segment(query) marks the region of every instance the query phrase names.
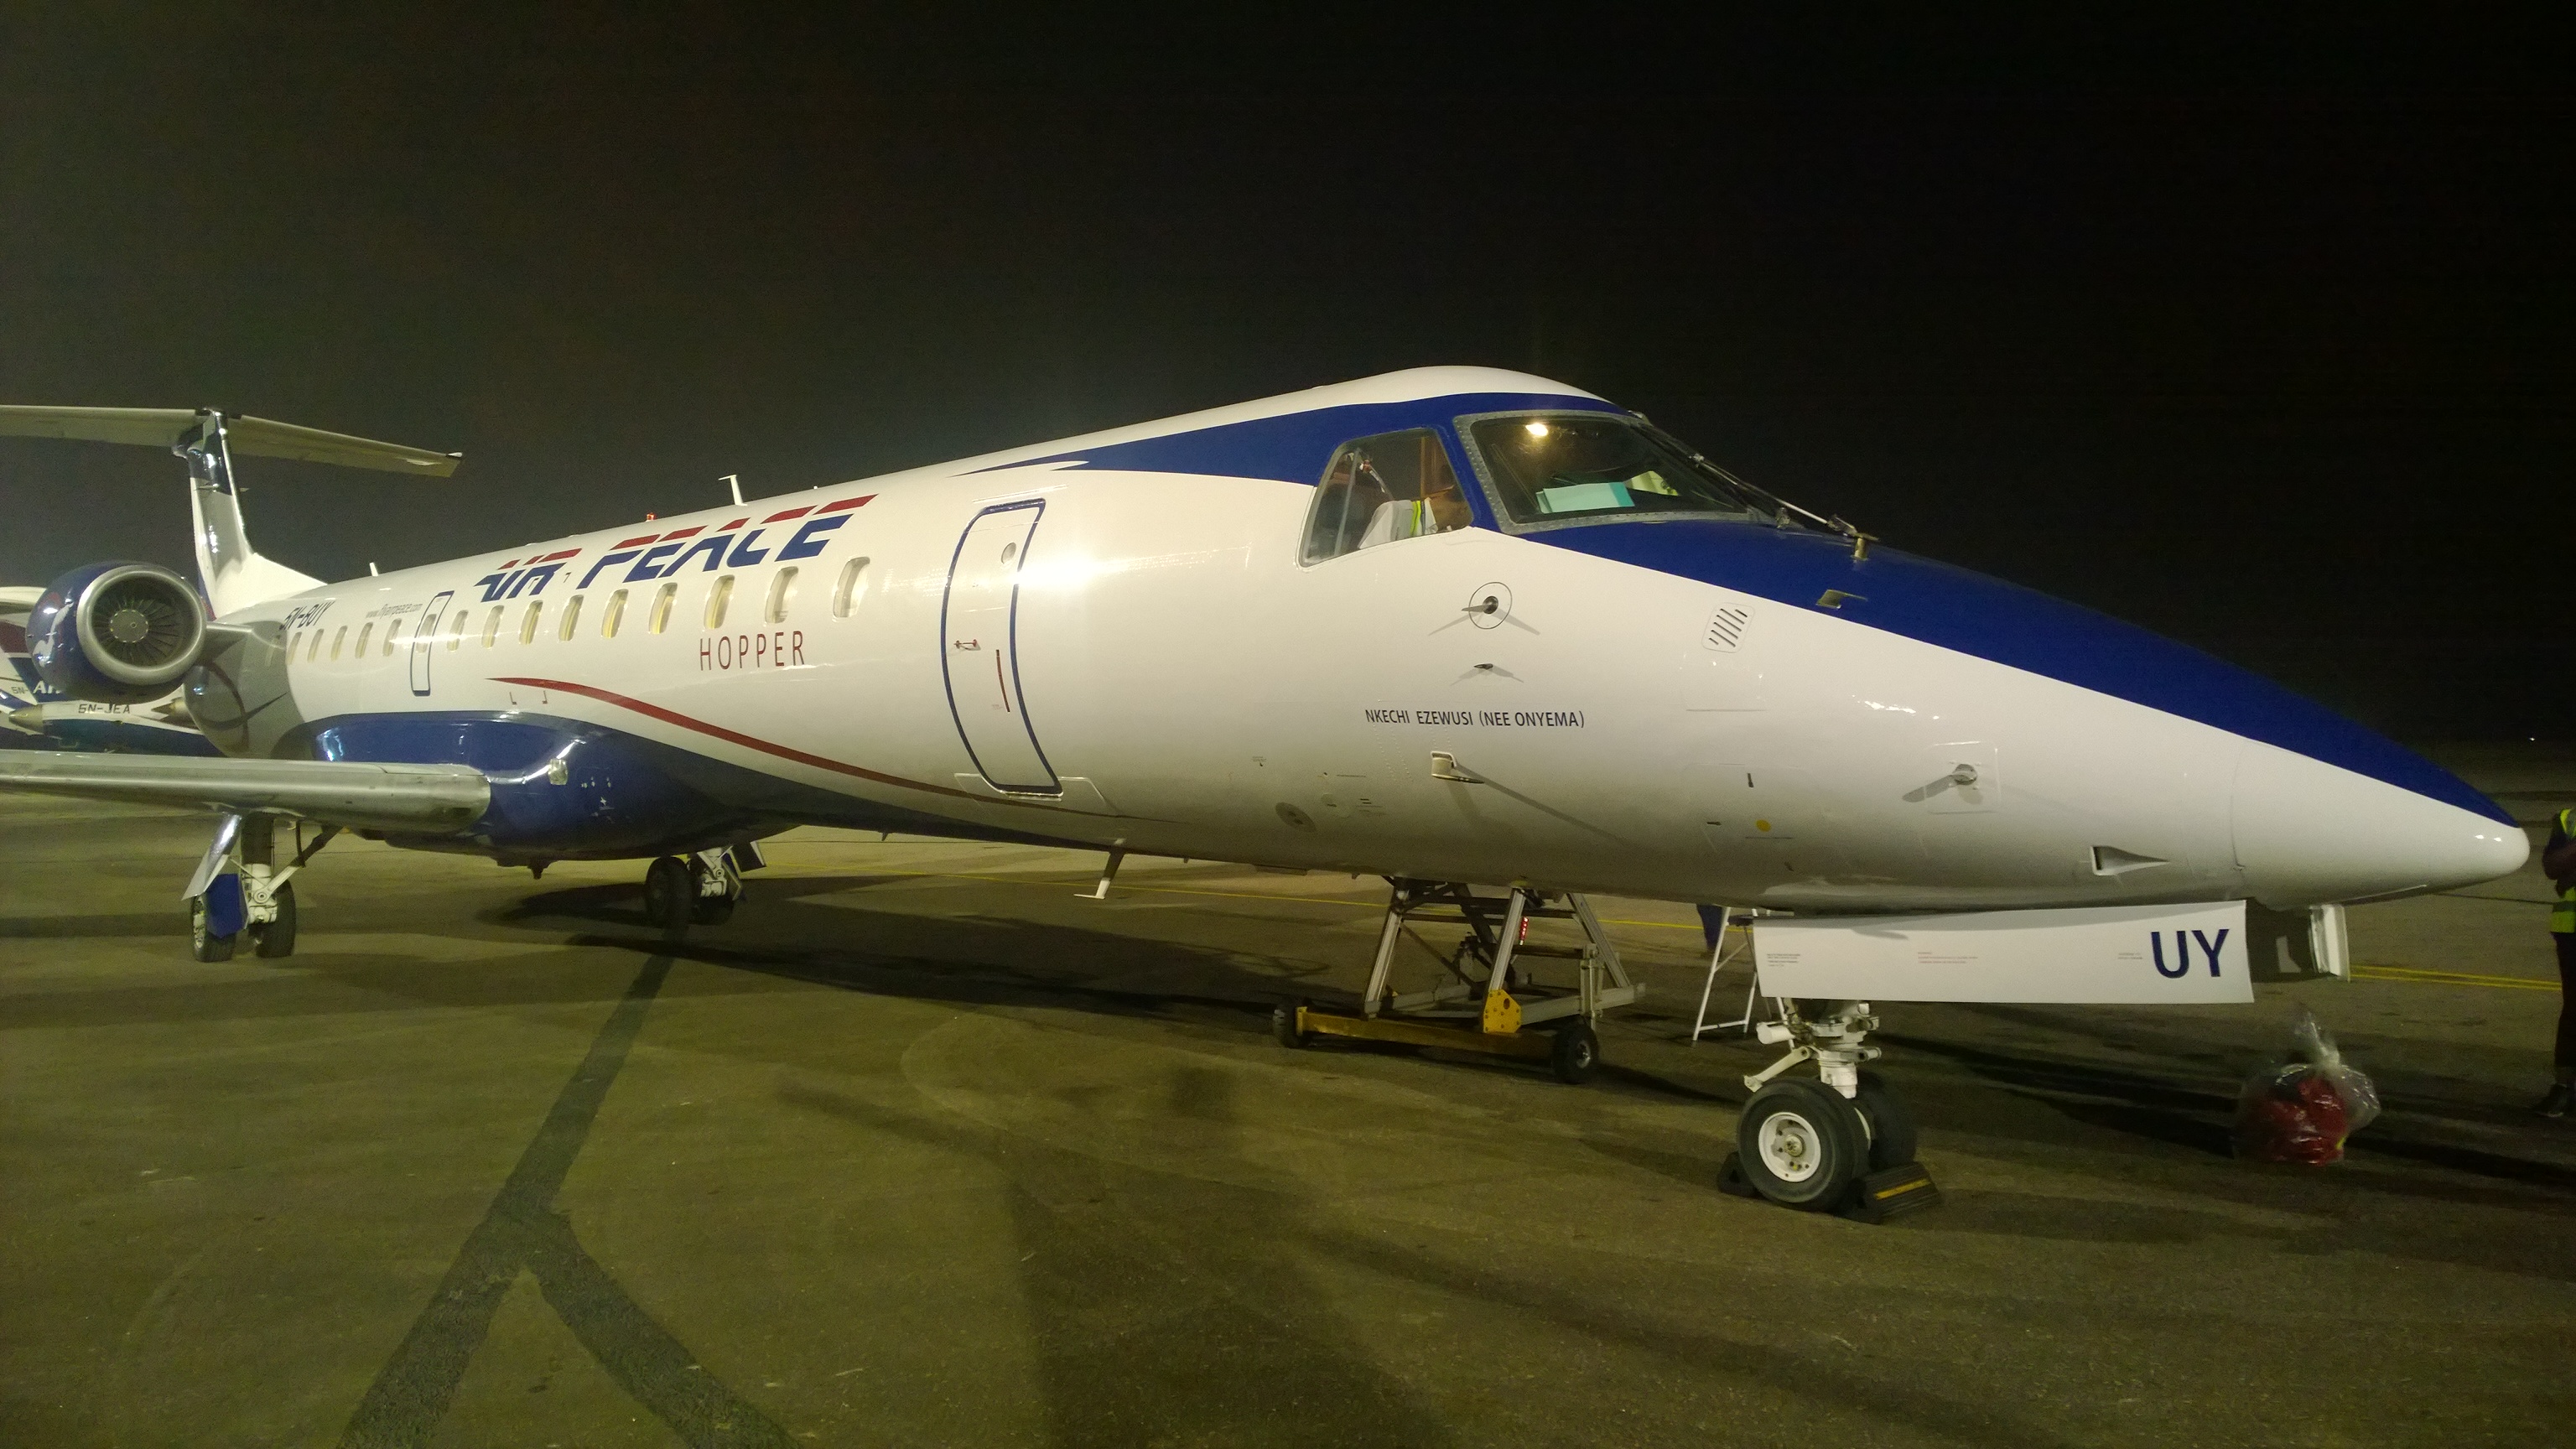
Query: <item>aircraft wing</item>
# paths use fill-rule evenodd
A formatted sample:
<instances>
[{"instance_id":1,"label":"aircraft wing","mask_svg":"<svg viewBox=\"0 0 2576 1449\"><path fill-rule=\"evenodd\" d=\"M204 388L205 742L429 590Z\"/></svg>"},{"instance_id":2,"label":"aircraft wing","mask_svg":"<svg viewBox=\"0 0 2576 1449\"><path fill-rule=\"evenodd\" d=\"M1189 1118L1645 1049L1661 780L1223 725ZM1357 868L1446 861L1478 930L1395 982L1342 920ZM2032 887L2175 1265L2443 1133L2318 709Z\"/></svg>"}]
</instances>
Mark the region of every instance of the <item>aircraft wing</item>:
<instances>
[{"instance_id":1,"label":"aircraft wing","mask_svg":"<svg viewBox=\"0 0 2576 1449\"><path fill-rule=\"evenodd\" d=\"M425 476L450 476L462 457L253 417L237 417L226 420L223 428L230 453L284 458ZM196 410L57 406L0 406L0 434L170 447L203 419Z\"/></svg>"},{"instance_id":2,"label":"aircraft wing","mask_svg":"<svg viewBox=\"0 0 2576 1449\"><path fill-rule=\"evenodd\" d=\"M491 787L483 773L465 766L90 754L12 752L0 756L0 789L243 814L282 814L345 827L400 832L453 831L471 824L488 808Z\"/></svg>"}]
</instances>

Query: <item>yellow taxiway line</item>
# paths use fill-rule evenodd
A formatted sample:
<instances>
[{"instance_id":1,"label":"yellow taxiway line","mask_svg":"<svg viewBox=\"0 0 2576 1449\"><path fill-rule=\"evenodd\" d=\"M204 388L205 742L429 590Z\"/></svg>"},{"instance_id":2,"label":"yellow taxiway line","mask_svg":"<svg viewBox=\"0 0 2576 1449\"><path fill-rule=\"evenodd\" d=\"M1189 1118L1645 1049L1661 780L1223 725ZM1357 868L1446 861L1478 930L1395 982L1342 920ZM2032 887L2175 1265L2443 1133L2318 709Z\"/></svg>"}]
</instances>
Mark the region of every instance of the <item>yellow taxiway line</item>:
<instances>
[{"instance_id":1,"label":"yellow taxiway line","mask_svg":"<svg viewBox=\"0 0 2576 1449\"><path fill-rule=\"evenodd\" d=\"M2505 989L2555 991L2559 989L2558 983L2542 978L2517 977L2415 968L2356 964L2352 969L2355 978L2414 982L2428 984Z\"/></svg>"}]
</instances>

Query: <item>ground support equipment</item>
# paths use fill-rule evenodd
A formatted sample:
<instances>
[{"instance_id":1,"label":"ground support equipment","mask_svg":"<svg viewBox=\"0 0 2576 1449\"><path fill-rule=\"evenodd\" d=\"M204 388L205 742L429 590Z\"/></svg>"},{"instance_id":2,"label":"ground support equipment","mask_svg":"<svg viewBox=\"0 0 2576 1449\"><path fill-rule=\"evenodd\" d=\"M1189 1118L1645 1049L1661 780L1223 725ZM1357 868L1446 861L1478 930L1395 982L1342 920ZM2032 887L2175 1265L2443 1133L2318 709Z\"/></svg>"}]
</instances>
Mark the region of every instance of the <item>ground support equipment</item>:
<instances>
[{"instance_id":1,"label":"ground support equipment","mask_svg":"<svg viewBox=\"0 0 2576 1449\"><path fill-rule=\"evenodd\" d=\"M1713 949L1691 1035L1693 1043L1710 1031L1734 1029L1751 1030L1754 1024L1754 1006L1759 987L1758 970L1748 979L1743 1015L1734 1021L1712 1022L1708 1019L1716 978L1726 966L1740 957L1749 959L1752 949L1751 919L1761 913L1758 908L1724 907L1717 944ZM1730 932L1735 938L1732 945L1727 941Z\"/></svg>"},{"instance_id":2,"label":"ground support equipment","mask_svg":"<svg viewBox=\"0 0 2576 1449\"><path fill-rule=\"evenodd\" d=\"M1547 1062L1560 1079L1574 1084L1590 1079L1600 1062L1596 1022L1605 1011L1635 1002L1641 995L1585 896L1515 887L1503 896L1480 895L1466 884L1393 879L1391 896L1358 1015L1322 1012L1302 1002L1283 1004L1274 1016L1274 1033L1292 1047L1319 1036L1374 1040ZM1396 994L1390 984L1398 941L1419 924L1459 925L1466 929L1456 948L1440 960L1448 978L1422 991ZM1571 920L1584 934L1580 946L1525 940L1528 924L1534 920ZM1541 986L1531 974L1530 962L1550 959L1572 961L1576 978L1571 985Z\"/></svg>"}]
</instances>

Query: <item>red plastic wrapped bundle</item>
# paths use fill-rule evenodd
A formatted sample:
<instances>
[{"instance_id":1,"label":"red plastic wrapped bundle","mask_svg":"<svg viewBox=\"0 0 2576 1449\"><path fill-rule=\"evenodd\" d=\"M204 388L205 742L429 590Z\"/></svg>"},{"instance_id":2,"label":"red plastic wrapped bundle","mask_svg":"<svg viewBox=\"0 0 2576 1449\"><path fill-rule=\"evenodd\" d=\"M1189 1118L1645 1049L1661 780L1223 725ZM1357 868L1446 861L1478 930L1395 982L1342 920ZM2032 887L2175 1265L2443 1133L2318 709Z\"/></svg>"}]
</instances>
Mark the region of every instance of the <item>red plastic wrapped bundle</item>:
<instances>
[{"instance_id":1,"label":"red plastic wrapped bundle","mask_svg":"<svg viewBox=\"0 0 2576 1449\"><path fill-rule=\"evenodd\" d=\"M2375 1088L2364 1074L2344 1062L2331 1039L2303 1008L2297 1024L2295 1054L2253 1074L2241 1090L2235 1129L2235 1155L2249 1161L2321 1165L2341 1160L2346 1138L2375 1118L2379 1109Z\"/></svg>"}]
</instances>

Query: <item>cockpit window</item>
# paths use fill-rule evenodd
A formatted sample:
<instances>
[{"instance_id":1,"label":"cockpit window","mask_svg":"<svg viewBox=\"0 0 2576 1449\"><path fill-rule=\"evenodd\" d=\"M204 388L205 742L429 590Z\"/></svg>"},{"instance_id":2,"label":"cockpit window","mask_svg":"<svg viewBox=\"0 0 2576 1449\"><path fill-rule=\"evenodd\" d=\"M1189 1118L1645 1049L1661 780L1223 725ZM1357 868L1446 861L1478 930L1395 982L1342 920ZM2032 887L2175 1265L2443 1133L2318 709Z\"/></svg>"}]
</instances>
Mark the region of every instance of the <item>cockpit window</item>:
<instances>
[{"instance_id":1,"label":"cockpit window","mask_svg":"<svg viewBox=\"0 0 2576 1449\"><path fill-rule=\"evenodd\" d=\"M1726 475L1686 446L1637 420L1588 413L1501 416L1475 420L1465 428L1503 511L1518 524L1678 514L1773 522L1777 513L1766 496Z\"/></svg>"},{"instance_id":2,"label":"cockpit window","mask_svg":"<svg viewBox=\"0 0 2576 1449\"><path fill-rule=\"evenodd\" d=\"M1466 527L1472 523L1472 512L1438 435L1429 429L1419 429L1375 436L1343 445L1333 458L1318 489L1308 526L1303 561L1312 564L1379 544Z\"/></svg>"}]
</instances>

